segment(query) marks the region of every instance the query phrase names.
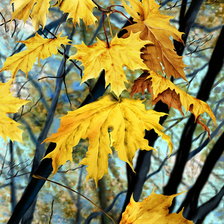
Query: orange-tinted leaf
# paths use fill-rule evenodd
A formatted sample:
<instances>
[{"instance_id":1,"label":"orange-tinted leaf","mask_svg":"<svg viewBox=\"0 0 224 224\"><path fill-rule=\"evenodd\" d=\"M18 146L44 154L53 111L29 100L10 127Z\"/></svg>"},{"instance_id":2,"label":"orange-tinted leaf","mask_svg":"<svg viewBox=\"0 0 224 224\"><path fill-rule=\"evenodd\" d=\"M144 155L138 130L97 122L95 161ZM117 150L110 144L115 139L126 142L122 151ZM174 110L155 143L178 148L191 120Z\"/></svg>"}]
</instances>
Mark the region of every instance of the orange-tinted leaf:
<instances>
[{"instance_id":1,"label":"orange-tinted leaf","mask_svg":"<svg viewBox=\"0 0 224 224\"><path fill-rule=\"evenodd\" d=\"M129 32L123 37L130 35L130 32L137 32L141 31L140 38L143 40L148 40L153 43L144 48L142 52L144 53L142 56L146 65L147 65L150 70L157 72L165 72L167 76L172 76L176 78L182 77L180 78L186 79L185 75L183 70L185 66L182 60L182 57L177 55L172 42L171 37L178 41L182 41L181 37L182 33L180 32L174 27L170 25L169 20L173 17L164 15L159 12L159 5L153 0L130 0L131 7L123 1L126 10L132 17L136 23L124 28Z\"/></svg>"},{"instance_id":2,"label":"orange-tinted leaf","mask_svg":"<svg viewBox=\"0 0 224 224\"><path fill-rule=\"evenodd\" d=\"M215 124L216 119L211 109L208 104L188 94L184 91L179 88L175 85L169 80L159 75L152 71L151 70L150 74L144 72L137 80L136 79L132 88L132 94L139 92L144 93L145 89L146 89L151 93L152 97L152 103L155 104L160 100L169 106L179 110L183 115L182 106L186 109L185 110L189 111L194 114L197 123L199 123L209 134L209 130L207 126L200 120L200 115L206 112L212 119Z\"/></svg>"},{"instance_id":3,"label":"orange-tinted leaf","mask_svg":"<svg viewBox=\"0 0 224 224\"><path fill-rule=\"evenodd\" d=\"M122 215L122 218L119 224L193 224L193 222L188 220L183 217L182 212L169 214L169 207L171 206L174 196L175 198L178 194L167 196L159 194L152 193L151 195L146 198L141 202L135 202L132 196L130 202L126 208Z\"/></svg>"}]
</instances>

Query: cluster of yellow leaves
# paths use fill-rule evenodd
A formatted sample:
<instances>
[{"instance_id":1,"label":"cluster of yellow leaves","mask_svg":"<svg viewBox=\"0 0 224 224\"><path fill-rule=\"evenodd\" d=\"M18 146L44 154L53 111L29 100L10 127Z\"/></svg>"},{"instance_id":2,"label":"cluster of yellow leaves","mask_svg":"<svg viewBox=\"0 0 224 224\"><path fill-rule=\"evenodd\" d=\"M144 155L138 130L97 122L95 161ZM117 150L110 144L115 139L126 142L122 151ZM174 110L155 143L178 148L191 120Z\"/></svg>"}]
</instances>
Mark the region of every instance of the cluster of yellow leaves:
<instances>
[{"instance_id":1,"label":"cluster of yellow leaves","mask_svg":"<svg viewBox=\"0 0 224 224\"><path fill-rule=\"evenodd\" d=\"M153 0L122 0L125 9L133 19L135 23L125 28L128 32L121 38L115 37L109 42L99 40L91 46L87 46L83 43L79 45L74 45L77 49L77 53L69 58L81 61L84 68L84 74L82 82L92 78L98 78L101 71L105 69L105 76L106 86L110 85L111 89L118 98L124 89L127 81L124 66L131 70L143 69L145 73L136 80L132 89L132 95L137 92L143 92L147 88L151 95L154 104L161 100L169 106L177 109L182 113L182 106L188 111L193 113L197 122L203 126L205 130L209 132L208 127L199 120L201 114L205 112L215 121L215 116L207 104L191 96L176 86L171 81L156 73L165 74L169 77L186 79L184 72L185 65L182 61L182 57L177 55L174 49L173 40L182 41L181 37L182 33L168 23L172 17L160 13L158 4ZM70 112L65 116L61 118L61 124L58 132L45 139L45 142L56 142L56 148L44 158L52 158L53 173L55 173L60 165L64 164L67 160L72 160L72 151L81 139L87 139L89 144L87 153L81 164L87 165L88 178L92 178L97 182L108 170L108 157L112 150L116 150L120 159L128 163L133 169L132 160L137 150L153 150L145 138L145 130L153 130L167 142L171 151L172 145L169 136L165 135L162 127L159 123L160 117L167 114L151 110L147 110L140 100L121 98L117 100L110 95L106 95L97 101ZM182 213L176 214L169 214L168 208L176 195L169 196L159 195L153 194L141 202L136 202L132 199L122 216L120 224L127 223L131 224L176 223L193 223L182 217ZM27 49L19 53L7 58L0 71L11 70L13 80L18 70L28 73L37 59L44 59L56 53L61 44L66 45L70 43L68 39L59 35L52 39L46 39L37 34L26 41L19 41L26 45ZM10 113L16 113L20 107L29 101L14 98L10 92L11 81L4 83L0 83L0 136L7 139L22 141L22 131L18 128L19 124L5 114ZM25 22L31 17L35 30L45 26L48 12L50 5L50 0L11 0L15 10L12 14L12 19L19 19ZM97 20L92 11L96 6L92 0L58 0L56 5L73 20L74 25L79 24L81 18L86 25L95 24Z\"/></svg>"},{"instance_id":2,"label":"cluster of yellow leaves","mask_svg":"<svg viewBox=\"0 0 224 224\"><path fill-rule=\"evenodd\" d=\"M188 220L183 217L182 212L169 214L169 209L168 209L171 205L174 197L175 197L180 194L178 194L167 196L159 194L152 193L149 197L145 198L142 202L135 202L133 198L131 198L130 202L126 208L125 212L122 214L122 218L119 224L174 224L193 224L193 222Z\"/></svg>"},{"instance_id":3,"label":"cluster of yellow leaves","mask_svg":"<svg viewBox=\"0 0 224 224\"><path fill-rule=\"evenodd\" d=\"M139 37L143 40L148 40L153 43L148 45L141 51L143 52L142 57L149 70L151 75L146 79L144 75L136 80L132 90L132 95L136 92L144 92L146 86L148 90L152 95L153 103L155 104L160 100L167 104L169 107L173 107L182 112L182 105L187 111L191 111L195 116L197 123L201 124L204 129L209 133L208 127L201 121L199 116L206 111L215 123L215 117L209 106L205 103L189 95L180 89L167 79L156 73L159 72L164 72L168 77L172 76L175 78L182 78L186 80L186 78L183 70L185 66L182 60L182 57L177 55L172 42L171 37L176 40L182 42L181 35L184 34L180 32L175 28L169 24L169 21L172 17L164 15L159 12L159 5L153 0L142 0L141 2L137 0L129 0L130 6L123 1L124 6L126 10L133 18L135 23L125 28L128 32L124 37L129 36L133 32L141 32Z\"/></svg>"},{"instance_id":4,"label":"cluster of yellow leaves","mask_svg":"<svg viewBox=\"0 0 224 224\"><path fill-rule=\"evenodd\" d=\"M134 93L141 92L143 95L146 88L152 95L152 103L155 104L160 100L165 103L169 106L179 110L183 114L182 110L182 106L188 111L192 112L194 114L196 122L202 125L202 126L209 134L209 129L205 124L200 121L200 115L205 112L211 117L214 123L217 121L211 109L208 104L188 94L184 91L179 88L167 79L159 75L152 71L149 73L143 73L137 80L136 79L132 88L132 96Z\"/></svg>"},{"instance_id":5,"label":"cluster of yellow leaves","mask_svg":"<svg viewBox=\"0 0 224 224\"><path fill-rule=\"evenodd\" d=\"M91 25L96 23L97 19L93 14L92 12L94 7L96 7L92 0L59 0L57 5L58 5L63 12L68 13L68 18L72 18L74 25L77 23L79 24L79 21L81 18L86 25Z\"/></svg>"},{"instance_id":6,"label":"cluster of yellow leaves","mask_svg":"<svg viewBox=\"0 0 224 224\"><path fill-rule=\"evenodd\" d=\"M82 82L92 78L98 78L101 71L105 70L106 86L110 85L113 92L119 97L125 87L126 78L124 66L131 70L141 69L145 71L150 71L150 75L144 75L137 79L132 90L132 94L139 91L144 92L146 87L152 95L153 104L160 100L182 112L182 106L195 115L197 121L208 131L207 127L199 119L200 115L206 111L215 122L215 116L207 104L189 95L177 87L167 79L155 72L164 73L169 77L186 79L184 72L184 64L181 57L176 54L172 40L182 41L181 37L182 33L170 25L169 21L172 17L164 15L159 12L159 5L153 0L122 0L125 9L133 19L135 23L125 28L128 32L121 38L115 37L109 42L99 40L91 46L87 46L83 43L79 45L74 45L77 49L77 53L69 58L81 61L84 68L84 74ZM97 182L107 171L108 163L107 159L113 146L118 152L118 157L132 166L132 160L137 149L143 149L148 150L152 149L144 138L145 130L153 129L171 146L170 139L162 131L162 127L159 123L159 117L165 115L151 110L146 111L140 101L127 99L114 100L111 96L105 96L98 101L72 112L62 118L62 122L59 131L44 141L57 143L56 149L46 156L52 158L54 171L68 160L72 160L72 148L78 144L81 138L89 140L89 148L85 159L81 163L87 165L88 177L93 179ZM61 44L65 45L69 43L68 39L59 35L53 39L46 39L37 34L33 37L21 43L26 44L26 50L7 58L0 72L10 69L13 79L19 69L26 73L30 71L37 58L44 59L56 53ZM30 16L36 31L40 26L45 27L47 14L50 6L49 0L12 0L16 8L11 17L26 21ZM97 19L92 12L96 5L90 0L58 0L56 5L64 12L68 14L68 18L72 18L74 25L82 19L86 25L95 24Z\"/></svg>"},{"instance_id":7,"label":"cluster of yellow leaves","mask_svg":"<svg viewBox=\"0 0 224 224\"><path fill-rule=\"evenodd\" d=\"M13 96L11 92L10 91L12 80L11 80L6 83L0 83L0 135L4 140L8 140L6 139L9 138L13 141L18 141L22 142L22 130L18 128L20 124L15 121L7 116L6 114L9 113L14 113L18 112L19 108L29 102L30 101L20 99Z\"/></svg>"},{"instance_id":8,"label":"cluster of yellow leaves","mask_svg":"<svg viewBox=\"0 0 224 224\"><path fill-rule=\"evenodd\" d=\"M38 30L40 25L44 28L46 24L47 16L50 6L50 0L11 0L11 1L14 5L15 10L12 14L12 20L15 19L23 20L25 22L27 21L29 17L32 19L32 23L36 31L37 30ZM93 15L92 11L95 6L96 8L96 5L90 0L58 0L56 6L57 6L61 7L60 8L63 12L68 13L68 17L73 19L74 26L77 22L79 25L79 20L82 19L86 25L90 25L95 23L97 20L95 16Z\"/></svg>"},{"instance_id":9,"label":"cluster of yellow leaves","mask_svg":"<svg viewBox=\"0 0 224 224\"><path fill-rule=\"evenodd\" d=\"M127 82L126 76L122 66L127 66L130 70L143 69L147 69L147 66L143 62L141 58L141 54L140 49L151 42L147 41L142 41L139 37L139 33L133 34L131 33L129 37L125 39L114 37L107 47L107 43L98 39L96 43L90 46L86 46L83 42L81 45L74 45L77 49L77 53L69 58L72 59L76 59L81 61L84 68L84 75L82 79L82 83L91 78L97 78L102 70L105 69L105 74L106 86L111 84L111 89L118 97L125 88L124 82Z\"/></svg>"},{"instance_id":10,"label":"cluster of yellow leaves","mask_svg":"<svg viewBox=\"0 0 224 224\"><path fill-rule=\"evenodd\" d=\"M58 166L62 165L68 160L72 160L72 149L79 143L80 139L88 139L89 144L88 151L85 158L81 161L81 164L87 165L88 178L93 178L96 182L103 177L104 174L107 173L108 165L108 154L112 153L111 147L114 147L117 152L120 159L126 162L132 167L132 160L135 154L138 149L150 150L154 148L148 146L148 141L144 138L145 134L145 130L150 130L152 129L167 142L171 150L172 144L169 137L162 132L163 128L159 123L160 117L166 115L152 110L145 110L145 107L140 100L126 99L121 98L120 101L115 100L112 96L106 95L97 101L82 107L74 111L70 112L65 116L61 118L61 124L58 132L45 140L45 142L53 142L57 144L56 148L44 158L52 158L54 173L57 171Z\"/></svg>"},{"instance_id":11,"label":"cluster of yellow leaves","mask_svg":"<svg viewBox=\"0 0 224 224\"><path fill-rule=\"evenodd\" d=\"M56 38L50 39L46 39L42 37L37 33L36 34L36 35L24 41L20 41L20 42L25 44L27 48L27 50L25 50L7 58L3 66L0 70L0 72L7 70L10 70L12 73L12 78L14 79L17 72L20 70L27 74L32 68L32 67L38 57L38 60L47 58L51 56L52 54L56 54L58 49L62 43L64 45L68 44L70 40L65 37L60 37L60 35L59 34Z\"/></svg>"},{"instance_id":12,"label":"cluster of yellow leaves","mask_svg":"<svg viewBox=\"0 0 224 224\"><path fill-rule=\"evenodd\" d=\"M12 14L12 19L17 19L22 20L25 22L27 21L30 16L32 18L32 22L35 29L36 30L38 30L40 25L43 27L46 25L46 21L48 12L50 5L50 0L11 0L11 4L12 2L14 5L15 10Z\"/></svg>"},{"instance_id":13,"label":"cluster of yellow leaves","mask_svg":"<svg viewBox=\"0 0 224 224\"><path fill-rule=\"evenodd\" d=\"M148 45L143 51L143 58L145 63L150 70L157 72L163 72L163 66L166 75L171 76L178 78L180 77L186 79L183 69L185 66L182 60L182 57L177 55L174 49L173 43L170 38L172 37L176 40L182 42L181 35L184 34L180 32L174 27L169 24L169 20L173 17L164 15L159 12L159 5L153 0L129 0L131 7L123 1L124 6L126 10L132 17L136 23L124 28L129 32L124 36L128 36L132 32L141 32L140 37L143 40L150 40L153 44Z\"/></svg>"}]
</instances>

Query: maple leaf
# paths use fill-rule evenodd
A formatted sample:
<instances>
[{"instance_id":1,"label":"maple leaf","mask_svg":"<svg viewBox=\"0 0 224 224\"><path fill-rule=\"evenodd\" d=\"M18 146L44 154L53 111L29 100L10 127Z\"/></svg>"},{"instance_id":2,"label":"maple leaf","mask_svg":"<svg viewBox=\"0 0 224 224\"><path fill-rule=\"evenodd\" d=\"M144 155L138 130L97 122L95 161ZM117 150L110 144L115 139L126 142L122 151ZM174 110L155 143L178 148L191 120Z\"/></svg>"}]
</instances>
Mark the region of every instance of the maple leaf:
<instances>
[{"instance_id":1,"label":"maple leaf","mask_svg":"<svg viewBox=\"0 0 224 224\"><path fill-rule=\"evenodd\" d=\"M124 82L128 82L127 81L123 68L123 66L127 66L130 70L143 69L148 69L141 59L141 54L140 49L151 42L147 41L142 41L139 37L139 33L135 33L137 34L132 34L126 39L115 37L112 40L108 48L107 43L98 39L96 43L90 46L86 46L83 42L81 45L74 45L77 49L77 53L69 58L72 59L76 59L81 61L84 68L84 75L82 79L82 83L91 78L97 78L102 70L105 69L105 74L106 86L111 84L111 89L118 97L124 89L126 89Z\"/></svg>"},{"instance_id":2,"label":"maple leaf","mask_svg":"<svg viewBox=\"0 0 224 224\"><path fill-rule=\"evenodd\" d=\"M207 126L200 120L200 115L206 112L212 119L215 124L216 122L216 118L208 104L188 94L184 91L179 88L175 85L169 80L159 75L152 71L150 71L150 74L144 72L134 83L132 90L131 95L138 92L142 92L144 95L144 91L147 87L148 92L152 93L152 103L155 104L160 100L169 106L179 110L183 115L182 106L187 110L185 111L189 111L194 114L197 123L199 123L209 134L209 130Z\"/></svg>"},{"instance_id":3,"label":"maple leaf","mask_svg":"<svg viewBox=\"0 0 224 224\"><path fill-rule=\"evenodd\" d=\"M12 14L12 20L15 19L23 20L25 22L28 20L29 16L32 18L32 22L35 29L36 30L38 30L40 25L44 28L46 24L46 20L48 12L50 5L50 0L11 0L11 3L14 3L14 5L15 10Z\"/></svg>"},{"instance_id":4,"label":"maple leaf","mask_svg":"<svg viewBox=\"0 0 224 224\"><path fill-rule=\"evenodd\" d=\"M0 135L4 140L8 140L6 139L9 138L13 141L18 141L22 142L22 130L18 128L20 124L15 121L7 116L6 114L9 113L14 113L18 112L19 108L29 102L30 101L20 99L13 96L11 92L10 91L12 80L11 80L6 83L0 83Z\"/></svg>"},{"instance_id":5,"label":"maple leaf","mask_svg":"<svg viewBox=\"0 0 224 224\"><path fill-rule=\"evenodd\" d=\"M81 162L81 164L87 165L88 178L93 178L96 182L101 179L108 169L108 155L112 153L111 147L113 147L117 150L119 158L128 163L132 168L132 160L136 151L139 149L149 150L154 149L148 145L148 141L144 139L145 133L145 129L148 130L154 129L156 133L168 142L170 149L173 147L169 137L162 132L163 128L159 123L160 117L166 115L165 113L161 113L151 110L145 110L145 107L140 100L127 99L115 100L111 95L106 95L97 101L89 104L67 114L61 118L61 125L57 132L43 141L46 142L53 142L57 144L55 149L44 158L52 158L53 174L57 171L58 166L63 165L68 160L72 160L72 149L79 143L80 139L88 139L89 144L86 156Z\"/></svg>"},{"instance_id":6,"label":"maple leaf","mask_svg":"<svg viewBox=\"0 0 224 224\"><path fill-rule=\"evenodd\" d=\"M171 205L174 197L175 197L180 194L176 194L168 196L167 196L160 194L155 194L154 192L146 198L141 202L135 202L132 196L130 202L128 205L122 215L122 218L119 224L159 224L193 224L193 222L188 220L183 217L182 212L182 211L178 213L170 213L169 215L169 208Z\"/></svg>"},{"instance_id":7,"label":"maple leaf","mask_svg":"<svg viewBox=\"0 0 224 224\"><path fill-rule=\"evenodd\" d=\"M131 6L133 7L128 6L123 0L123 4L126 10L132 17L136 23L124 28L129 32L123 36L125 37L129 35L131 31L135 33L141 31L140 38L143 40L148 40L153 43L144 48L142 57L146 65L152 70L156 72L163 72L163 66L166 75L171 76L178 78L180 77L186 80L186 78L183 69L185 65L182 60L182 57L177 55L175 51L174 52L174 47L170 37L178 41L182 42L181 36L183 33L178 31L177 29L169 24L169 20L173 17L164 15L159 12L159 5L153 0L130 0Z\"/></svg>"},{"instance_id":8,"label":"maple leaf","mask_svg":"<svg viewBox=\"0 0 224 224\"><path fill-rule=\"evenodd\" d=\"M15 78L16 73L20 70L27 74L31 69L37 58L40 60L40 59L44 59L51 56L52 54L56 54L57 50L60 46L62 44L67 45L70 40L65 37L60 37L60 35L57 36L57 38L51 39L45 39L41 37L37 32L36 35L24 41L18 41L25 44L27 48L27 50L25 50L7 58L3 66L0 70L0 72L7 70L10 70L12 73L12 78Z\"/></svg>"},{"instance_id":9,"label":"maple leaf","mask_svg":"<svg viewBox=\"0 0 224 224\"><path fill-rule=\"evenodd\" d=\"M94 7L97 7L93 2L92 0L59 0L57 6L59 6L62 11L66 13L68 13L68 18L72 18L74 25L77 23L79 24L80 22L80 20L81 18L86 25L91 25L96 23L97 19L93 14L92 12Z\"/></svg>"}]
</instances>

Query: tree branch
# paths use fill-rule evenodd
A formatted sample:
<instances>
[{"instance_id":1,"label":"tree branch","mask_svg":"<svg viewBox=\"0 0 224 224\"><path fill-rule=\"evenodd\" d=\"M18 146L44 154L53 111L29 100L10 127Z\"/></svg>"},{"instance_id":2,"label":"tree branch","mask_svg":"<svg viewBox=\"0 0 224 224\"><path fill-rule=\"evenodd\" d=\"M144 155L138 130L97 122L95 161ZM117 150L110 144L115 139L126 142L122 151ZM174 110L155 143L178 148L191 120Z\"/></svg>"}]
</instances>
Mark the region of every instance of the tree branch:
<instances>
[{"instance_id":1,"label":"tree branch","mask_svg":"<svg viewBox=\"0 0 224 224\"><path fill-rule=\"evenodd\" d=\"M180 143L175 163L169 179L167 184L164 188L164 195L171 195L177 193L177 189L181 181L185 166L188 160L189 154L192 144L193 133L194 133L196 126L195 119L193 115L191 115L183 131L180 141ZM220 34L208 65L208 70L203 80L197 95L197 98L207 102L210 92L214 83L215 79L219 73L223 65L224 51L223 41L224 37L224 30L223 27Z\"/></svg>"},{"instance_id":2,"label":"tree branch","mask_svg":"<svg viewBox=\"0 0 224 224\"><path fill-rule=\"evenodd\" d=\"M193 220L195 224L197 224L202 223L202 222L207 215L211 212L218 206L222 199L224 195L224 185L219 192L213 197L209 200L200 206L197 210L196 215Z\"/></svg>"},{"instance_id":3,"label":"tree branch","mask_svg":"<svg viewBox=\"0 0 224 224\"><path fill-rule=\"evenodd\" d=\"M44 184L46 180L37 179L32 177L23 194L20 200L17 204L13 213L8 222L8 224L18 224L21 219L24 215L27 210L31 205L36 198L37 195L40 190ZM81 105L82 106L83 106L94 101L105 93L105 89L104 70L101 74L92 91L91 94L89 94ZM42 160L37 169L34 173L35 175L40 176L47 178L51 173L53 169L52 166L52 160L50 159L46 159ZM54 143L50 143L47 150L45 155L53 151L56 146L56 144Z\"/></svg>"},{"instance_id":4,"label":"tree branch","mask_svg":"<svg viewBox=\"0 0 224 224\"><path fill-rule=\"evenodd\" d=\"M121 191L121 192L117 194L110 205L105 209L104 210L105 212L109 212L113 207L117 200L122 194L126 193L126 191ZM99 211L100 212L94 212L90 214L87 218L85 222L85 224L89 224L91 221L93 219L100 215L103 215L103 213Z\"/></svg>"},{"instance_id":5,"label":"tree branch","mask_svg":"<svg viewBox=\"0 0 224 224\"><path fill-rule=\"evenodd\" d=\"M184 206L184 211L183 213L185 217L189 219L193 219L197 214L197 209L198 201L200 194L201 191L208 180L209 176L218 160L221 156L224 151L224 146L223 148L224 142L224 131L215 144L213 148L208 155L205 162L203 167L194 185L193 186L188 192L184 200L178 210L179 211L181 211Z\"/></svg>"}]
</instances>

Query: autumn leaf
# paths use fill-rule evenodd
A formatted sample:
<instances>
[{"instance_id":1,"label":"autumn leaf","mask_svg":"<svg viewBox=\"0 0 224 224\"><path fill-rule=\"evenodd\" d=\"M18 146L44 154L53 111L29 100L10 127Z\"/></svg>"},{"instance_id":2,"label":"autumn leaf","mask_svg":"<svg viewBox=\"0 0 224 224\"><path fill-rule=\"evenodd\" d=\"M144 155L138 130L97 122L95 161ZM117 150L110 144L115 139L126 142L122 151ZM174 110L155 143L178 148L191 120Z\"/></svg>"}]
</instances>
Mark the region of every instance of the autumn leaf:
<instances>
[{"instance_id":1,"label":"autumn leaf","mask_svg":"<svg viewBox=\"0 0 224 224\"><path fill-rule=\"evenodd\" d=\"M72 18L74 25L77 23L79 24L80 22L80 20L81 18L86 25L91 25L96 23L97 19L93 14L92 12L94 7L96 7L92 0L59 0L57 5L58 5L63 12L68 13L68 18Z\"/></svg>"},{"instance_id":2,"label":"autumn leaf","mask_svg":"<svg viewBox=\"0 0 224 224\"><path fill-rule=\"evenodd\" d=\"M106 42L102 41L98 39L96 43L90 46L86 46L83 42L81 45L74 45L77 49L77 53L69 58L72 59L76 59L81 61L84 68L84 75L82 79L82 83L91 78L97 78L102 70L105 69L105 74L106 86L111 84L111 89L118 97L124 89L126 89L124 82L127 82L126 76L123 69L123 65L127 67L131 70L142 69L147 69L147 66L143 62L141 58L141 54L140 49L151 42L147 41L142 41L139 37L139 33L135 33L137 34L132 34L126 39L114 37L108 47Z\"/></svg>"},{"instance_id":3,"label":"autumn leaf","mask_svg":"<svg viewBox=\"0 0 224 224\"><path fill-rule=\"evenodd\" d=\"M169 20L173 17L164 15L159 12L159 5L153 0L130 0L131 7L124 2L123 0L123 4L126 10L133 18L136 23L124 28L129 32L123 36L125 37L129 36L131 32L135 33L141 31L140 38L143 40L148 40L153 43L144 48L142 52L144 53L142 56L146 65L147 65L150 70L157 72L165 72L167 76L173 76L175 79L180 77L186 80L183 68L186 67L182 60L182 57L177 55L172 42L171 37L176 40L182 42L181 36L183 33L178 31L176 28L170 25Z\"/></svg>"},{"instance_id":4,"label":"autumn leaf","mask_svg":"<svg viewBox=\"0 0 224 224\"><path fill-rule=\"evenodd\" d=\"M31 69L37 58L40 60L40 59L44 59L51 56L52 54L56 54L57 50L60 46L62 44L67 45L70 40L65 37L60 37L60 35L57 36L57 38L49 39L42 38L37 32L36 35L24 41L18 41L25 44L27 48L27 50L25 50L7 58L3 66L0 70L0 72L7 70L10 70L12 73L12 78L15 78L16 73L20 70L27 74Z\"/></svg>"},{"instance_id":5,"label":"autumn leaf","mask_svg":"<svg viewBox=\"0 0 224 224\"><path fill-rule=\"evenodd\" d=\"M12 2L14 5L15 10L12 14L12 20L15 19L23 20L25 22L27 21L30 16L32 18L32 22L35 29L36 30L38 30L40 25L44 28L46 24L46 21L48 12L50 5L50 0L11 0L11 4Z\"/></svg>"},{"instance_id":6,"label":"autumn leaf","mask_svg":"<svg viewBox=\"0 0 224 224\"><path fill-rule=\"evenodd\" d=\"M20 99L13 96L11 92L10 91L12 80L11 80L6 83L0 83L0 135L4 140L8 140L6 139L9 138L13 141L17 141L22 142L22 130L18 128L20 124L15 121L7 116L8 113L14 113L18 112L19 108L29 102L30 101Z\"/></svg>"},{"instance_id":7,"label":"autumn leaf","mask_svg":"<svg viewBox=\"0 0 224 224\"><path fill-rule=\"evenodd\" d=\"M211 117L214 123L216 123L216 119L211 109L208 104L188 94L184 91L179 88L175 85L169 80L159 75L152 71L151 70L150 74L144 72L134 83L132 90L132 94L139 92L145 93L144 92L146 88L152 95L152 103L155 104L160 100L169 106L179 110L183 115L182 106L187 110L185 111L189 111L194 114L196 122L200 124L209 134L209 130L207 126L200 120L200 114L207 113Z\"/></svg>"},{"instance_id":8,"label":"autumn leaf","mask_svg":"<svg viewBox=\"0 0 224 224\"><path fill-rule=\"evenodd\" d=\"M146 198L141 202L135 202L132 196L130 202L126 208L126 209L122 215L122 218L119 224L174 224L193 224L193 222L188 220L183 217L182 212L182 211L178 213L170 213L169 215L169 208L171 205L174 197L175 197L180 194L176 194L168 196L167 196L160 194L155 194L154 191L151 195Z\"/></svg>"},{"instance_id":9,"label":"autumn leaf","mask_svg":"<svg viewBox=\"0 0 224 224\"><path fill-rule=\"evenodd\" d=\"M68 112L68 114L61 118L61 124L57 133L52 134L52 136L46 139L45 142L53 142L57 144L56 148L44 158L52 158L53 174L57 171L58 166L63 165L68 160L72 161L72 149L79 143L80 139L88 139L89 145L86 157L81 162L81 164L87 165L88 178L93 178L96 182L101 179L108 169L108 155L112 153L111 147L114 147L117 152L120 159L126 162L132 167L132 160L135 154L138 149L150 150L154 148L148 146L148 141L144 139L145 133L145 129L148 130L154 129L154 131L166 141L167 141L171 150L172 144L169 137L162 132L163 128L159 123L160 117L166 115L165 113L161 113L151 110L145 110L145 107L140 100L127 99L125 98L119 101L115 100L111 95L106 95L99 100L82 107L74 111Z\"/></svg>"}]
</instances>

